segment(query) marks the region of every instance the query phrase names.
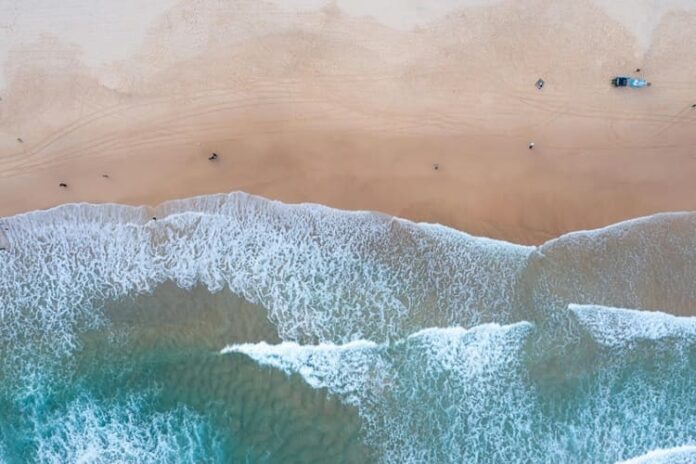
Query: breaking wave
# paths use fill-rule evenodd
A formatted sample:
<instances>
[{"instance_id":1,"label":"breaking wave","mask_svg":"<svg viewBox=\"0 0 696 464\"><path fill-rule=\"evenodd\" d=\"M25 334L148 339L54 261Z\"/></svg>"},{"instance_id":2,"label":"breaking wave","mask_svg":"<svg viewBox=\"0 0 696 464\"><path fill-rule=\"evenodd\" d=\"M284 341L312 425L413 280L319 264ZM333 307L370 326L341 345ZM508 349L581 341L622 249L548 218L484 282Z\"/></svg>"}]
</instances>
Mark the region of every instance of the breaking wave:
<instances>
[{"instance_id":1,"label":"breaking wave","mask_svg":"<svg viewBox=\"0 0 696 464\"><path fill-rule=\"evenodd\" d=\"M535 248L472 236L439 225L419 224L370 212L344 212L316 205L286 205L239 193L168 202L156 208L79 204L0 219L0 330L0 413L9 418L0 423L0 456L23 454L64 462L126 460L141 453L145 461L197 461L189 455L166 454L183 444L205 455L218 452L224 463L231 444L218 445L218 437L255 429L258 438L241 437L233 456L264 462L289 462L301 452L282 453L262 425L293 417L287 428L273 432L288 446L311 448L313 459L332 442L333 460L371 461L355 440L366 443L385 462L616 462L661 449L675 448L696 441L696 407L691 400L696 387L696 315L696 213L669 213L628 221L593 231L572 232ZM29 426L17 397L41 397L41 384L61 407ZM116 390L61 397L59 393L108 368L115 373L105 382ZM318 432L291 430L293 423L312 424L302 408L322 414L332 410ZM262 395L249 393L275 371ZM341 408L319 399L323 391L340 402ZM197 374L173 376L182 366L190 366ZM133 385L161 392L141 396ZM277 408L284 394L292 413ZM357 433L350 411L355 411L361 424ZM252 411L238 397L254 398ZM215 415L226 408L236 411L228 417ZM32 381L38 371L52 380ZM166 407L152 409L164 397ZM140 380L153 371L153 381Z\"/></svg>"},{"instance_id":2,"label":"breaking wave","mask_svg":"<svg viewBox=\"0 0 696 464\"><path fill-rule=\"evenodd\" d=\"M696 446L690 445L683 446L667 449L663 449L653 450L641 456L624 461L617 464L688 464L696 462Z\"/></svg>"},{"instance_id":3,"label":"breaking wave","mask_svg":"<svg viewBox=\"0 0 696 464\"><path fill-rule=\"evenodd\" d=\"M367 441L382 451L382 462L612 462L659 445L679 443L689 440L696 424L696 412L691 399L696 383L692 372L696 351L696 318L678 318L661 314L647 314L644 321L637 311L578 306L571 309L577 316L578 329L595 338L595 343L580 342L574 349L572 377L535 376L543 360L533 358L529 337L535 327L524 322L506 326L491 324L471 328L425 329L392 344L353 342L345 345L249 344L231 345L222 350L222 354L240 353L263 365L301 376L313 388L325 388L359 410L366 426ZM633 347L635 339L648 340L652 345L669 343L670 348L658 359L639 363L616 355ZM594 328L605 310L629 335L621 339ZM658 317L663 319L663 333L656 333L650 321ZM598 350L610 345L611 351Z\"/></svg>"},{"instance_id":4,"label":"breaking wave","mask_svg":"<svg viewBox=\"0 0 696 464\"><path fill-rule=\"evenodd\" d=\"M367 212L349 213L314 205L291 206L241 194L230 194L166 203L155 210L115 205L67 205L47 211L13 216L2 221L11 247L0 262L2 306L0 332L3 341L32 338L47 333L62 334L64 338L52 341L53 348L73 349L74 327L100 324L98 309L104 301L149 291L169 280L186 289L203 283L212 293L228 287L232 292L266 308L284 339L308 342L331 341L341 342L362 338L381 339L398 337L417 327L483 322L511 318L516 280L533 248L477 238L440 226L422 225Z\"/></svg>"}]
</instances>

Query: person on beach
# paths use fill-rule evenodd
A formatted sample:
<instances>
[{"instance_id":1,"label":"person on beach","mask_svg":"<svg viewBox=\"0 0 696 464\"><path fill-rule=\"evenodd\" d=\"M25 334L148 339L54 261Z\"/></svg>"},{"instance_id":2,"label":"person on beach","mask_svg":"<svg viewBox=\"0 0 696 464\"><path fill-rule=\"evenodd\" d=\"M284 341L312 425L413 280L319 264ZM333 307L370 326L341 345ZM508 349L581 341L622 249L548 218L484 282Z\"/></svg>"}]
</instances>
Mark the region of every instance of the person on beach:
<instances>
[{"instance_id":1,"label":"person on beach","mask_svg":"<svg viewBox=\"0 0 696 464\"><path fill-rule=\"evenodd\" d=\"M534 148L535 144L534 142L530 142L528 146L528 147L530 150Z\"/></svg>"}]
</instances>

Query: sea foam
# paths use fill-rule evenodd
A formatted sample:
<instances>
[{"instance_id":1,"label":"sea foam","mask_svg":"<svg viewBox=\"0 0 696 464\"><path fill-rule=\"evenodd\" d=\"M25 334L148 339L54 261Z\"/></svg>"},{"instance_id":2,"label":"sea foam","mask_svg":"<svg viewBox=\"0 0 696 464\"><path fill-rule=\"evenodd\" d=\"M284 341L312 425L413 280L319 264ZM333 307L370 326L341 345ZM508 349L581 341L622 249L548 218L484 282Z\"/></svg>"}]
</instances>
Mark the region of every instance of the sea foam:
<instances>
[{"instance_id":1,"label":"sea foam","mask_svg":"<svg viewBox=\"0 0 696 464\"><path fill-rule=\"evenodd\" d=\"M11 245L0 261L0 336L3 341L42 340L41 334L63 334L63 338L50 341L55 350L72 348L74 327L99 323L100 304L129 294L147 292L169 279L185 289L201 283L214 292L226 287L249 301L264 306L284 339L306 342L343 342L363 338L381 340L400 336L426 326L473 325L495 319L511 319L516 282L532 249L469 236L440 226L421 227L409 222L367 212L348 213L314 205L289 206L241 194L230 194L166 203L155 210L114 205L67 205L47 211L23 214L3 220Z\"/></svg>"},{"instance_id":2,"label":"sea foam","mask_svg":"<svg viewBox=\"0 0 696 464\"><path fill-rule=\"evenodd\" d=\"M535 248L475 237L438 225L418 224L369 212L345 212L317 205L288 205L238 193L167 202L156 208L77 204L2 219L9 247L0 261L0 342L27 340L40 344L42 334L63 334L50 340L56 352L73 348L75 327L99 324L101 303L135 293L149 292L167 280L187 289L201 283L213 292L226 288L254 303L265 307L283 340L311 343L399 338L424 327L460 325L469 327L488 322L508 323L526 319L539 322L562 312L569 303L596 304L644 309L649 308L687 313L696 305L696 234L696 215L685 213L662 214L593 231L572 233Z\"/></svg>"},{"instance_id":3,"label":"sea foam","mask_svg":"<svg viewBox=\"0 0 696 464\"><path fill-rule=\"evenodd\" d=\"M37 412L31 419L32 436L44 438L36 441L35 462L60 464L67 463L95 463L139 462L158 463L187 462L224 462L220 456L221 439L202 416L183 407L165 412L145 413L147 397L143 396L131 396L119 402L107 402L99 401L86 395L82 395L47 417Z\"/></svg>"},{"instance_id":4,"label":"sea foam","mask_svg":"<svg viewBox=\"0 0 696 464\"><path fill-rule=\"evenodd\" d=\"M693 315L696 302L696 213L660 214L596 230L571 233L535 248L475 237L439 225L417 224L370 212L344 212L316 205L286 205L239 193L168 202L156 208L109 205L71 205L1 219L7 249L0 252L0 360L5 387L19 366L40 366L30 356L63 355L79 348L79 332L111 323L103 306L130 296L151 292L167 281L186 289L201 285L214 292L226 289L263 308L283 344L235 344L224 349L227 355L244 355L264 366L301 376L312 388L324 388L358 410L363 419L367 442L382 452L384 462L498 461L503 462L610 462L694 441L696 427L693 319L633 311L649 309ZM107 433L130 441L116 413L105 418ZM77 441L55 442L61 454L93 440L76 432ZM79 414L65 424L88 422L92 416ZM147 420L136 430L150 430ZM163 419L153 413L152 420L159 425Z\"/></svg>"},{"instance_id":5,"label":"sea foam","mask_svg":"<svg viewBox=\"0 0 696 464\"><path fill-rule=\"evenodd\" d=\"M383 344L361 341L342 345L254 344L229 345L220 352L244 354L261 365L300 375L311 387L327 389L358 409L365 424L366 442L381 450L383 462L577 462L611 462L647 451L650 447L669 446L693 439L692 431L696 429L696 410L691 399L696 382L691 369L696 339L690 330L681 330L693 321L658 313L647 313L613 308L572 306L570 312L581 315L576 321L583 330L592 330L596 321L608 316L621 336L602 337L597 333L593 343L606 349L597 353L580 338L561 365L574 372L571 378L534 375L546 368L544 359L537 359L532 345L542 336L527 322L504 326L488 324L471 328L426 328L395 342ZM667 355L656 360L631 359L635 339L647 340L652 346L640 347L648 356L659 342ZM656 331L652 320L660 320L663 326ZM683 356L684 348L691 350L691 358Z\"/></svg>"},{"instance_id":6,"label":"sea foam","mask_svg":"<svg viewBox=\"0 0 696 464\"><path fill-rule=\"evenodd\" d=\"M447 462L475 460L487 455L494 460L508 457L512 449L499 440L529 426L529 418L517 390L506 388L519 382L520 351L524 340L533 328L530 323L522 322L508 326L488 324L468 330L460 328L428 329L420 331L390 345L367 342L354 342L344 345L303 346L284 344L231 345L222 350L224 354L241 353L264 365L299 374L313 387L327 389L359 409L366 426L366 441L381 451L383 462Z\"/></svg>"},{"instance_id":7,"label":"sea foam","mask_svg":"<svg viewBox=\"0 0 696 464\"><path fill-rule=\"evenodd\" d=\"M615 347L631 345L641 340L659 341L663 339L678 340L684 343L691 344L696 343L696 317L678 317L660 312L619 308L612 308L595 305L569 305L569 309L581 324L599 344Z\"/></svg>"},{"instance_id":8,"label":"sea foam","mask_svg":"<svg viewBox=\"0 0 696 464\"><path fill-rule=\"evenodd\" d=\"M696 446L692 445L685 445L668 449L662 449L652 450L641 456L637 457L617 463L618 464L693 464L696 460Z\"/></svg>"}]
</instances>

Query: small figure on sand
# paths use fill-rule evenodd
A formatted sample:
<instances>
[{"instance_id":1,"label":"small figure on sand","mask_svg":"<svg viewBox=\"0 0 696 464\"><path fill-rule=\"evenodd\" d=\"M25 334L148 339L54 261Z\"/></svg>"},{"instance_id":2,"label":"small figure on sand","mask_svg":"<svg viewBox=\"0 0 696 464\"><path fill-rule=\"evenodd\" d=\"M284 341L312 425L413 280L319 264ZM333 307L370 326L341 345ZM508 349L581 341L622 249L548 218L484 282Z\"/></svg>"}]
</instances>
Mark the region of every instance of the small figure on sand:
<instances>
[{"instance_id":1,"label":"small figure on sand","mask_svg":"<svg viewBox=\"0 0 696 464\"><path fill-rule=\"evenodd\" d=\"M63 188L67 188L68 187L67 183L59 183L59 187Z\"/></svg>"},{"instance_id":2,"label":"small figure on sand","mask_svg":"<svg viewBox=\"0 0 696 464\"><path fill-rule=\"evenodd\" d=\"M692 104L691 107L692 108L696 109L696 104Z\"/></svg>"},{"instance_id":3,"label":"small figure on sand","mask_svg":"<svg viewBox=\"0 0 696 464\"><path fill-rule=\"evenodd\" d=\"M545 81L541 78L536 81L535 85L539 91L540 90L544 87Z\"/></svg>"},{"instance_id":4,"label":"small figure on sand","mask_svg":"<svg viewBox=\"0 0 696 464\"><path fill-rule=\"evenodd\" d=\"M23 139L18 137L17 140L18 143L24 143Z\"/></svg>"},{"instance_id":5,"label":"small figure on sand","mask_svg":"<svg viewBox=\"0 0 696 464\"><path fill-rule=\"evenodd\" d=\"M217 159L218 158L218 154L216 153L212 153L208 158L208 160L212 161Z\"/></svg>"},{"instance_id":6,"label":"small figure on sand","mask_svg":"<svg viewBox=\"0 0 696 464\"><path fill-rule=\"evenodd\" d=\"M634 72L640 72L641 70L641 68L636 68L636 71Z\"/></svg>"},{"instance_id":7,"label":"small figure on sand","mask_svg":"<svg viewBox=\"0 0 696 464\"><path fill-rule=\"evenodd\" d=\"M107 174L102 174L102 177L105 178L109 178L109 175Z\"/></svg>"},{"instance_id":8,"label":"small figure on sand","mask_svg":"<svg viewBox=\"0 0 696 464\"><path fill-rule=\"evenodd\" d=\"M529 142L528 147L530 150L534 148L535 144L534 142Z\"/></svg>"},{"instance_id":9,"label":"small figure on sand","mask_svg":"<svg viewBox=\"0 0 696 464\"><path fill-rule=\"evenodd\" d=\"M437 163L433 164L433 169L437 171L438 169L439 171L439 165L440 164Z\"/></svg>"},{"instance_id":10,"label":"small figure on sand","mask_svg":"<svg viewBox=\"0 0 696 464\"><path fill-rule=\"evenodd\" d=\"M152 219L154 221L158 220L157 219L157 217L153 216Z\"/></svg>"}]
</instances>

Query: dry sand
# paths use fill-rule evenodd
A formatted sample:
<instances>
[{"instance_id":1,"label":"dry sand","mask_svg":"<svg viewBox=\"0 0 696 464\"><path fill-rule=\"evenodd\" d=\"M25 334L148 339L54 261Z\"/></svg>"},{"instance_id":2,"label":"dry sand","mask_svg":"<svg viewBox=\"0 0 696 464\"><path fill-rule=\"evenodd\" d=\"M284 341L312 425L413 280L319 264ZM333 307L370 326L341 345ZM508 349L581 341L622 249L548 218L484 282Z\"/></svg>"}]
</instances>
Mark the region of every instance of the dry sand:
<instances>
[{"instance_id":1,"label":"dry sand","mask_svg":"<svg viewBox=\"0 0 696 464\"><path fill-rule=\"evenodd\" d=\"M4 1L0 6L0 50L3 74L0 107L0 216L77 201L141 204L200 194L241 190L288 202L316 202L347 209L373 209L419 221L440 222L472 233L534 244L569 230L590 228L657 211L696 210L696 92L696 3L687 1L462 1L429 2L292 0L283 2L191 0L155 0L144 10L135 1L73 0ZM641 75L654 83L649 89L613 89L608 79L622 73ZM533 84L541 77L547 85L539 92ZM213 152L220 154L216 161L206 159Z\"/></svg>"}]
</instances>

